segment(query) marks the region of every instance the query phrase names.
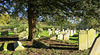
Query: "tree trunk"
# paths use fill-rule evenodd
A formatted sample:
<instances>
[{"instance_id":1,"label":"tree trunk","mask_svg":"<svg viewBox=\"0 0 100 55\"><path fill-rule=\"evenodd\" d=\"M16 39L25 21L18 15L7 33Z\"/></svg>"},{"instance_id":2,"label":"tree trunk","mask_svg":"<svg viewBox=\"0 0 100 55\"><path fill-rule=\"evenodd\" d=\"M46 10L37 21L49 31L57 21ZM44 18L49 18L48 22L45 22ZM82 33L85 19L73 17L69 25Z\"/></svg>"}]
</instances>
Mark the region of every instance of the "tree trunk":
<instances>
[{"instance_id":1,"label":"tree trunk","mask_svg":"<svg viewBox=\"0 0 100 55\"><path fill-rule=\"evenodd\" d=\"M28 0L28 18L29 30L29 35L28 40L30 40L30 41L34 38L36 31L36 19L37 21L36 16L36 6L30 2L32 2L32 0Z\"/></svg>"}]
</instances>

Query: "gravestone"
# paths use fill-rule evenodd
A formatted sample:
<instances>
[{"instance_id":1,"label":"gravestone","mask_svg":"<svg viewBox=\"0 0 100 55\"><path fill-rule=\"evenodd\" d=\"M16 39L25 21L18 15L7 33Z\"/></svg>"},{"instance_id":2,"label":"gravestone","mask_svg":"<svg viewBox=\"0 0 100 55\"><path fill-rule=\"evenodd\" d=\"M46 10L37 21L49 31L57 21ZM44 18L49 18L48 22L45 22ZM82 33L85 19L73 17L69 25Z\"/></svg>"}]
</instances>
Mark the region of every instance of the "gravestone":
<instances>
[{"instance_id":1,"label":"gravestone","mask_svg":"<svg viewBox=\"0 0 100 55\"><path fill-rule=\"evenodd\" d=\"M73 36L73 30L71 30L71 36Z\"/></svg>"},{"instance_id":2,"label":"gravestone","mask_svg":"<svg viewBox=\"0 0 100 55\"><path fill-rule=\"evenodd\" d=\"M14 50L17 51L24 50L26 49L22 46L21 42L17 41L15 42L14 43Z\"/></svg>"},{"instance_id":3,"label":"gravestone","mask_svg":"<svg viewBox=\"0 0 100 55\"><path fill-rule=\"evenodd\" d=\"M95 42L91 51L89 55L100 55L100 37L98 37Z\"/></svg>"},{"instance_id":4,"label":"gravestone","mask_svg":"<svg viewBox=\"0 0 100 55\"><path fill-rule=\"evenodd\" d=\"M55 33L57 36L59 32L59 30L56 30Z\"/></svg>"},{"instance_id":5,"label":"gravestone","mask_svg":"<svg viewBox=\"0 0 100 55\"><path fill-rule=\"evenodd\" d=\"M89 29L86 29L87 32Z\"/></svg>"},{"instance_id":6,"label":"gravestone","mask_svg":"<svg viewBox=\"0 0 100 55\"><path fill-rule=\"evenodd\" d=\"M28 28L26 28L26 31L28 31Z\"/></svg>"},{"instance_id":7,"label":"gravestone","mask_svg":"<svg viewBox=\"0 0 100 55\"><path fill-rule=\"evenodd\" d=\"M8 29L8 32L11 32L11 29Z\"/></svg>"},{"instance_id":8,"label":"gravestone","mask_svg":"<svg viewBox=\"0 0 100 55\"><path fill-rule=\"evenodd\" d=\"M88 32L88 47L89 49L92 45L96 37L96 31L94 29L90 29Z\"/></svg>"},{"instance_id":9,"label":"gravestone","mask_svg":"<svg viewBox=\"0 0 100 55\"><path fill-rule=\"evenodd\" d=\"M63 35L61 34L59 34L58 37L59 40L63 40Z\"/></svg>"},{"instance_id":10,"label":"gravestone","mask_svg":"<svg viewBox=\"0 0 100 55\"><path fill-rule=\"evenodd\" d=\"M50 29L48 29L48 32L52 30Z\"/></svg>"},{"instance_id":11,"label":"gravestone","mask_svg":"<svg viewBox=\"0 0 100 55\"><path fill-rule=\"evenodd\" d=\"M52 31L49 31L49 35L53 34L52 33Z\"/></svg>"},{"instance_id":12,"label":"gravestone","mask_svg":"<svg viewBox=\"0 0 100 55\"><path fill-rule=\"evenodd\" d=\"M65 34L64 28L62 31L63 35Z\"/></svg>"},{"instance_id":13,"label":"gravestone","mask_svg":"<svg viewBox=\"0 0 100 55\"><path fill-rule=\"evenodd\" d=\"M64 37L65 42L67 40L69 40L69 31L68 33L66 29Z\"/></svg>"},{"instance_id":14,"label":"gravestone","mask_svg":"<svg viewBox=\"0 0 100 55\"><path fill-rule=\"evenodd\" d=\"M79 50L89 49L88 48L87 43L88 42L88 38L87 31L83 30L82 29L79 33Z\"/></svg>"},{"instance_id":15,"label":"gravestone","mask_svg":"<svg viewBox=\"0 0 100 55\"><path fill-rule=\"evenodd\" d=\"M49 35L53 34L52 33L51 29L48 29Z\"/></svg>"},{"instance_id":16,"label":"gravestone","mask_svg":"<svg viewBox=\"0 0 100 55\"><path fill-rule=\"evenodd\" d=\"M74 35L76 32L76 30L74 30Z\"/></svg>"},{"instance_id":17,"label":"gravestone","mask_svg":"<svg viewBox=\"0 0 100 55\"><path fill-rule=\"evenodd\" d=\"M57 37L54 35L49 39L54 40L56 40Z\"/></svg>"},{"instance_id":18,"label":"gravestone","mask_svg":"<svg viewBox=\"0 0 100 55\"><path fill-rule=\"evenodd\" d=\"M67 31L70 33L69 27L68 29L67 27Z\"/></svg>"},{"instance_id":19,"label":"gravestone","mask_svg":"<svg viewBox=\"0 0 100 55\"><path fill-rule=\"evenodd\" d=\"M14 28L14 33L17 34L17 28Z\"/></svg>"},{"instance_id":20,"label":"gravestone","mask_svg":"<svg viewBox=\"0 0 100 55\"><path fill-rule=\"evenodd\" d=\"M28 38L28 33L25 31L24 31L20 33L18 37L19 37L19 40L27 40Z\"/></svg>"}]
</instances>

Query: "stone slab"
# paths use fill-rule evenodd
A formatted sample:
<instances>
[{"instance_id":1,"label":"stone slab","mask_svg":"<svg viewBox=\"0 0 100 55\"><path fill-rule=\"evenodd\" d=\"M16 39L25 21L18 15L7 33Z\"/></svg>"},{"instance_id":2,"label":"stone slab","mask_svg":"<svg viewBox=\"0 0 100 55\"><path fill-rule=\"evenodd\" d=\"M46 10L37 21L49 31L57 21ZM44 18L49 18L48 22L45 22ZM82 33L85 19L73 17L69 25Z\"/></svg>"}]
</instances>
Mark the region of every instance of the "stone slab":
<instances>
[{"instance_id":1,"label":"stone slab","mask_svg":"<svg viewBox=\"0 0 100 55\"><path fill-rule=\"evenodd\" d=\"M98 40L96 40L90 53L90 55L100 55L100 37L98 38L96 39Z\"/></svg>"},{"instance_id":2,"label":"stone slab","mask_svg":"<svg viewBox=\"0 0 100 55\"><path fill-rule=\"evenodd\" d=\"M83 30L82 29L79 33L79 50L83 50L88 49L87 43L88 41L87 31Z\"/></svg>"},{"instance_id":3,"label":"stone slab","mask_svg":"<svg viewBox=\"0 0 100 55\"><path fill-rule=\"evenodd\" d=\"M88 47L89 49L92 45L96 37L96 31L94 29L90 29L88 32Z\"/></svg>"},{"instance_id":4,"label":"stone slab","mask_svg":"<svg viewBox=\"0 0 100 55\"><path fill-rule=\"evenodd\" d=\"M14 50L17 51L24 50L26 49L22 46L21 42L17 41L15 42L14 43Z\"/></svg>"}]
</instances>

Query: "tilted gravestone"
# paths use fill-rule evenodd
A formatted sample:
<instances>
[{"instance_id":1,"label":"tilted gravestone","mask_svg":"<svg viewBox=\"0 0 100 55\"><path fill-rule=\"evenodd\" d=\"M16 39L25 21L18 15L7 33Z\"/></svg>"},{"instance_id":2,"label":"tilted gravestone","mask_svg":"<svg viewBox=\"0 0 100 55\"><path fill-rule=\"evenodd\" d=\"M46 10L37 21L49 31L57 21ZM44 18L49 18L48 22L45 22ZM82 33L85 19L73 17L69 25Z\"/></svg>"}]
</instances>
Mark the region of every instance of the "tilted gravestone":
<instances>
[{"instance_id":1,"label":"tilted gravestone","mask_svg":"<svg viewBox=\"0 0 100 55\"><path fill-rule=\"evenodd\" d=\"M17 41L15 42L14 43L14 50L17 51L24 50L26 49L22 46L21 42Z\"/></svg>"},{"instance_id":2,"label":"tilted gravestone","mask_svg":"<svg viewBox=\"0 0 100 55\"><path fill-rule=\"evenodd\" d=\"M96 31L94 29L90 29L88 32L88 47L89 49L92 45L96 37Z\"/></svg>"},{"instance_id":3,"label":"tilted gravestone","mask_svg":"<svg viewBox=\"0 0 100 55\"><path fill-rule=\"evenodd\" d=\"M90 54L88 55L100 55L100 37L98 37L95 42L92 49L91 50Z\"/></svg>"},{"instance_id":4,"label":"tilted gravestone","mask_svg":"<svg viewBox=\"0 0 100 55\"><path fill-rule=\"evenodd\" d=\"M79 50L81 50L88 49L87 44L88 40L87 31L83 30L82 29L79 33Z\"/></svg>"},{"instance_id":5,"label":"tilted gravestone","mask_svg":"<svg viewBox=\"0 0 100 55\"><path fill-rule=\"evenodd\" d=\"M49 39L54 40L56 40L57 36L56 38L56 35L54 35Z\"/></svg>"}]
</instances>

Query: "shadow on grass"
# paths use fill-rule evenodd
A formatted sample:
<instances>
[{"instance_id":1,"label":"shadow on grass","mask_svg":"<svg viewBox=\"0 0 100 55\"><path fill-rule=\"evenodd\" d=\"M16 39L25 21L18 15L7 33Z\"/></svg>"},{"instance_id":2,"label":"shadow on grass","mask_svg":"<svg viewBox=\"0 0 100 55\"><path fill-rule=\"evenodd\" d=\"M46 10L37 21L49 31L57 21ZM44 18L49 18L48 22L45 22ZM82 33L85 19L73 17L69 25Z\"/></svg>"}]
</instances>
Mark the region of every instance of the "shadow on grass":
<instances>
[{"instance_id":1,"label":"shadow on grass","mask_svg":"<svg viewBox=\"0 0 100 55\"><path fill-rule=\"evenodd\" d=\"M65 45L59 44L57 44L59 45L55 44L52 45L58 45L56 46L52 46L51 47L52 43L50 46L48 46L45 44L35 40L33 42L33 46L31 47L35 48L39 48L40 50L40 48L49 49L59 49L64 50L62 49L67 50L78 50L78 47L69 47L71 48L67 47L63 47ZM62 47L56 47L59 46L61 46L62 45ZM69 46L70 46L70 45L69 44Z\"/></svg>"},{"instance_id":2,"label":"shadow on grass","mask_svg":"<svg viewBox=\"0 0 100 55\"><path fill-rule=\"evenodd\" d=\"M0 38L0 41L18 41L20 39L18 37L14 38L8 38L4 37L6 38Z\"/></svg>"},{"instance_id":3,"label":"shadow on grass","mask_svg":"<svg viewBox=\"0 0 100 55\"><path fill-rule=\"evenodd\" d=\"M0 51L3 51L4 42L1 47L0 45Z\"/></svg>"},{"instance_id":4,"label":"shadow on grass","mask_svg":"<svg viewBox=\"0 0 100 55\"><path fill-rule=\"evenodd\" d=\"M77 34L75 34L71 37L78 37L80 35Z\"/></svg>"},{"instance_id":5,"label":"shadow on grass","mask_svg":"<svg viewBox=\"0 0 100 55\"><path fill-rule=\"evenodd\" d=\"M78 38L70 38L68 39L78 41Z\"/></svg>"}]
</instances>

